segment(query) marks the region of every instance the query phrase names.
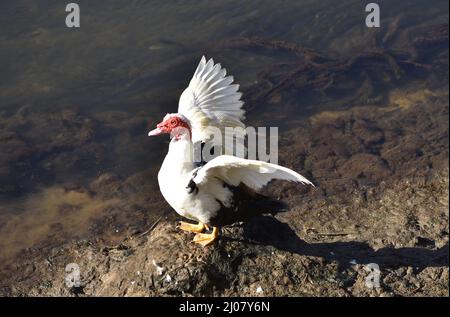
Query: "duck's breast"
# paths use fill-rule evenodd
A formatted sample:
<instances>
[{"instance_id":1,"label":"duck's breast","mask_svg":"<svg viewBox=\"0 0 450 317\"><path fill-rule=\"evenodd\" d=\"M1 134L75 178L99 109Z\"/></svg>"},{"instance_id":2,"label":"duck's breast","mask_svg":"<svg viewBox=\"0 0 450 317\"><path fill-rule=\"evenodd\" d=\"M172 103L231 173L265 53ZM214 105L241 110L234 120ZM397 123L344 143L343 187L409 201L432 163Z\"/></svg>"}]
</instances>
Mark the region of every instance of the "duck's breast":
<instances>
[{"instance_id":1,"label":"duck's breast","mask_svg":"<svg viewBox=\"0 0 450 317\"><path fill-rule=\"evenodd\" d=\"M179 215L195 221L200 221L204 223L209 223L210 218L214 217L221 206L215 195L211 194L210 188L201 187L196 191L191 192L187 187L191 178L190 175L174 175L173 169L167 168L164 163L158 175L159 184L162 195L169 204Z\"/></svg>"}]
</instances>

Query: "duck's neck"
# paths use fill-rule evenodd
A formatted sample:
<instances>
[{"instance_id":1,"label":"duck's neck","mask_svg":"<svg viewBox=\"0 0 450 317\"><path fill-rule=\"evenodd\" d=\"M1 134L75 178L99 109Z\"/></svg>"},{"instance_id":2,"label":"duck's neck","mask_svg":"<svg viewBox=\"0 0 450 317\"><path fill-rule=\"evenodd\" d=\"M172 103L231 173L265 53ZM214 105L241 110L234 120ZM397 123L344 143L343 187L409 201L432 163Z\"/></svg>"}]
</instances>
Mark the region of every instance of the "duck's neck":
<instances>
[{"instance_id":1,"label":"duck's neck","mask_svg":"<svg viewBox=\"0 0 450 317\"><path fill-rule=\"evenodd\" d=\"M187 173L192 171L195 167L193 160L193 145L190 138L179 138L181 139L172 138L169 146L169 150L164 161L164 164L168 163L168 166L174 173L181 174Z\"/></svg>"}]
</instances>

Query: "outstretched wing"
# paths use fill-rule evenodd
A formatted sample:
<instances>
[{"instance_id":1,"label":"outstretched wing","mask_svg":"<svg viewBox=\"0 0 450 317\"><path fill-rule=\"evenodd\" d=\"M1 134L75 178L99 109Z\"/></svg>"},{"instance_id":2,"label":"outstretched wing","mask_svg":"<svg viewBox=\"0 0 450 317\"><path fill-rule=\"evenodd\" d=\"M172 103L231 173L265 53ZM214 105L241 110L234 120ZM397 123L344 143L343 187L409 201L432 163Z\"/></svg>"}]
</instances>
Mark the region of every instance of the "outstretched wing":
<instances>
[{"instance_id":1,"label":"outstretched wing","mask_svg":"<svg viewBox=\"0 0 450 317\"><path fill-rule=\"evenodd\" d=\"M278 179L298 182L314 186L311 182L301 175L291 169L262 161L244 159L228 155L222 155L213 159L197 171L193 181L198 185L207 183L210 178L218 178L230 185L237 186L241 183L255 190L260 189L273 179Z\"/></svg>"},{"instance_id":2,"label":"outstretched wing","mask_svg":"<svg viewBox=\"0 0 450 317\"><path fill-rule=\"evenodd\" d=\"M220 129L223 137L225 127L230 127L235 128L237 127L246 128L242 121L246 112L242 109L243 103L240 99L242 95L239 91L239 84L233 84L233 76L226 76L226 69L222 68L220 64L214 64L213 58L206 62L205 56L203 56L190 82L189 86L185 89L180 98L178 112L185 116L190 122L192 131L192 140L194 143L200 141L205 142L211 139L214 132L214 127Z\"/></svg>"}]
</instances>

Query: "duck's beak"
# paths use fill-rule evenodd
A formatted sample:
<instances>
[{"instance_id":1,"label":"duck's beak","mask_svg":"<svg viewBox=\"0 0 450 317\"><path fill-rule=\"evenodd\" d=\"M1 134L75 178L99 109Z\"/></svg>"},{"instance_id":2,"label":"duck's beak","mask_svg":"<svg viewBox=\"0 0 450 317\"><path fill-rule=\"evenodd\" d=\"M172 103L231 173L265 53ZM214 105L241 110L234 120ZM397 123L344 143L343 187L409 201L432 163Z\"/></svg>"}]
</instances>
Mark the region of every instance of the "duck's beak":
<instances>
[{"instance_id":1,"label":"duck's beak","mask_svg":"<svg viewBox=\"0 0 450 317\"><path fill-rule=\"evenodd\" d=\"M165 133L165 131L164 131L158 127L156 128L155 129L150 131L148 134L148 136L155 136Z\"/></svg>"}]
</instances>

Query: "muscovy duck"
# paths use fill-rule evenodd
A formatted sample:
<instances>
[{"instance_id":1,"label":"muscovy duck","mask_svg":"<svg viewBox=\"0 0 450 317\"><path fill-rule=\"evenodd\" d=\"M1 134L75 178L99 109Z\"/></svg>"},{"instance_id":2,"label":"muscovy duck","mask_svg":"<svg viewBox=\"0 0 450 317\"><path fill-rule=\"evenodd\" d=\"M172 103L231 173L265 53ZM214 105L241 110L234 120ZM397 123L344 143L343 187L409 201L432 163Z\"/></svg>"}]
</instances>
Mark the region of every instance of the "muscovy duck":
<instances>
[{"instance_id":1,"label":"muscovy duck","mask_svg":"<svg viewBox=\"0 0 450 317\"><path fill-rule=\"evenodd\" d=\"M212 127L218 128L222 131L227 127L245 127L242 122L245 112L242 108L241 93L238 92L239 86L233 83L233 76L226 76L226 70L211 59L207 62L204 56L200 62L189 85L180 96L178 113L167 114L154 130L149 132L149 137L167 133L171 136L168 152L158 174L158 180L161 192L165 199L178 214L186 218L197 222L197 224L181 222L179 228L183 230L196 233L193 241L203 246L213 243L218 237L218 227L247 219L255 215L282 209L284 205L280 202L255 192L273 179L280 179L313 185L310 181L296 172L285 167L262 161L245 159L230 155L219 155L200 167L193 160L193 146L195 142L206 142L210 137Z\"/></svg>"}]
</instances>

